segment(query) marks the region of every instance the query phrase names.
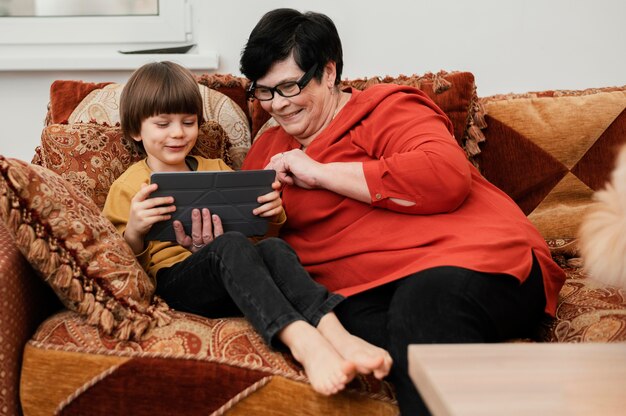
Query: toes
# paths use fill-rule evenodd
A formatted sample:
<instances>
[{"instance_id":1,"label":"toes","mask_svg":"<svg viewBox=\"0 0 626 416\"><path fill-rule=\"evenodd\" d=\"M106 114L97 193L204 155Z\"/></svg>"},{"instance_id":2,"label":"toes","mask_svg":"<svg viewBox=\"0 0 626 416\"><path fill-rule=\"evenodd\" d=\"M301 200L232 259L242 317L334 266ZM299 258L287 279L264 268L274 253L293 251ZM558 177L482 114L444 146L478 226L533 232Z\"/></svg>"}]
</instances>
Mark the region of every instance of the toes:
<instances>
[{"instance_id":1,"label":"toes","mask_svg":"<svg viewBox=\"0 0 626 416\"><path fill-rule=\"evenodd\" d=\"M359 374L368 374L372 373L372 369L368 367L362 366L358 366L357 365L356 370Z\"/></svg>"},{"instance_id":2,"label":"toes","mask_svg":"<svg viewBox=\"0 0 626 416\"><path fill-rule=\"evenodd\" d=\"M374 370L374 376L379 379L382 379L388 375L390 371L391 367L393 363L393 359L387 354L384 359L379 368Z\"/></svg>"},{"instance_id":3,"label":"toes","mask_svg":"<svg viewBox=\"0 0 626 416\"><path fill-rule=\"evenodd\" d=\"M373 373L375 378L381 380L385 377L386 377L389 372L390 371L380 370L375 370Z\"/></svg>"},{"instance_id":4,"label":"toes","mask_svg":"<svg viewBox=\"0 0 626 416\"><path fill-rule=\"evenodd\" d=\"M332 374L325 380L320 382L316 381L311 381L311 385L315 391L325 396L333 395L344 389L349 378L345 374L340 371L333 374Z\"/></svg>"},{"instance_id":5,"label":"toes","mask_svg":"<svg viewBox=\"0 0 626 416\"><path fill-rule=\"evenodd\" d=\"M333 391L333 385L331 382L325 381L327 382L319 383L312 383L312 386L315 391L325 396L330 396L328 395L334 394Z\"/></svg>"}]
</instances>

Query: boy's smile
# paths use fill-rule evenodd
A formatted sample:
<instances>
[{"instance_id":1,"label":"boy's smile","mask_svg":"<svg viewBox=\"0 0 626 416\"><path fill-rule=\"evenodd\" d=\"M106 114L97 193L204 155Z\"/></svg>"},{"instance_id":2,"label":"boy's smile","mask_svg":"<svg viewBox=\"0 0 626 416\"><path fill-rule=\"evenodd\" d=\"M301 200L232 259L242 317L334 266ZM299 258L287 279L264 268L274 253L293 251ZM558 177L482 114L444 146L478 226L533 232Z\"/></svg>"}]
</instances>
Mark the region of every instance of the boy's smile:
<instances>
[{"instance_id":1,"label":"boy's smile","mask_svg":"<svg viewBox=\"0 0 626 416\"><path fill-rule=\"evenodd\" d=\"M184 171L189 170L184 159L195 145L198 134L198 122L196 114L158 114L142 121L140 135L133 138L137 141L141 141L147 154L147 163L151 170L160 172L167 171Z\"/></svg>"}]
</instances>

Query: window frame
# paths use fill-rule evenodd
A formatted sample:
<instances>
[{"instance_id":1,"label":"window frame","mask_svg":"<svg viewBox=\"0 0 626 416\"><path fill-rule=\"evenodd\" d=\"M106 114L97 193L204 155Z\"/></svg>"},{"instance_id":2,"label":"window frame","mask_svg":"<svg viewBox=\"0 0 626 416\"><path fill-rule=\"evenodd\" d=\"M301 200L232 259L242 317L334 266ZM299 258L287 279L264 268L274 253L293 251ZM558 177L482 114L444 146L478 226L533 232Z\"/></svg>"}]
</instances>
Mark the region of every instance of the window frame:
<instances>
[{"instance_id":1,"label":"window frame","mask_svg":"<svg viewBox=\"0 0 626 416\"><path fill-rule=\"evenodd\" d=\"M100 16L34 17L0 17L0 45L22 45L33 44L37 45L60 44L105 44L189 42L192 38L189 0L159 0L159 14L155 16Z\"/></svg>"}]
</instances>

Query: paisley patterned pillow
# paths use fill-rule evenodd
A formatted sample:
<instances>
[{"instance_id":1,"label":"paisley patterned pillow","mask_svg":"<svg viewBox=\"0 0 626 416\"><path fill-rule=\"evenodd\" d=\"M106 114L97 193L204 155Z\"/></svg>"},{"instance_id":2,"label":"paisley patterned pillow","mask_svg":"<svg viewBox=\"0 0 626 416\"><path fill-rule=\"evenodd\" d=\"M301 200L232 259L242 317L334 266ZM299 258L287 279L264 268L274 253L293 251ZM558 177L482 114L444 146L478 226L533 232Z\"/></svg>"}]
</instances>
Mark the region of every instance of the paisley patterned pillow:
<instances>
[{"instance_id":1,"label":"paisley patterned pillow","mask_svg":"<svg viewBox=\"0 0 626 416\"><path fill-rule=\"evenodd\" d=\"M139 339L151 328L169 323L171 319L167 305L154 295L154 284L135 259L134 255L122 237L87 196L57 174L43 167L0 156L0 220L6 224L6 228L13 237L18 248L38 273L52 288L66 307L82 315L88 324L97 326L104 333L120 340Z\"/></svg>"}]
</instances>

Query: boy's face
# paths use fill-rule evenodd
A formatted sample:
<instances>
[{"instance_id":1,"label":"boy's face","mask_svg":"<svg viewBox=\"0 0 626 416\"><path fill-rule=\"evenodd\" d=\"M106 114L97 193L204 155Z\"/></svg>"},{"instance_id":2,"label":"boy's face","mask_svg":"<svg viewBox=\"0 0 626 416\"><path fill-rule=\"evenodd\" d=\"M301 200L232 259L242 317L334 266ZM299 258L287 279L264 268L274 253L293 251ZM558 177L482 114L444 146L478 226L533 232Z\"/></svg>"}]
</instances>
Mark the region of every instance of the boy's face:
<instances>
[{"instance_id":1,"label":"boy's face","mask_svg":"<svg viewBox=\"0 0 626 416\"><path fill-rule=\"evenodd\" d=\"M196 114L160 114L143 120L139 136L133 137L134 140L142 142L147 156L147 162L152 171L158 172L173 171L185 171L189 170L185 162L185 158L194 146L198 136L198 122Z\"/></svg>"}]
</instances>

